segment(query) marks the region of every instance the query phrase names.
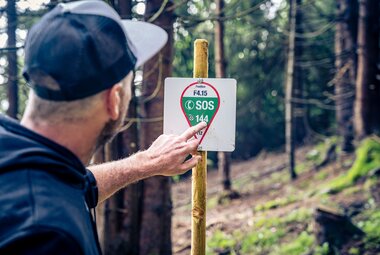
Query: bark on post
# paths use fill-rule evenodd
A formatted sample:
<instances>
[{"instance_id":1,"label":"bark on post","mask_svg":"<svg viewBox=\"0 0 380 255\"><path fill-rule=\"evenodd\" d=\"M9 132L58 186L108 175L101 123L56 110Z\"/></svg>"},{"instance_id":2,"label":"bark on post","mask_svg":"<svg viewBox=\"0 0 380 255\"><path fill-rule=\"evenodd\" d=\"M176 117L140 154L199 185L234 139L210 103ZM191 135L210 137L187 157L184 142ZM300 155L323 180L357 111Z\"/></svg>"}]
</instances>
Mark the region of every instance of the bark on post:
<instances>
[{"instance_id":1,"label":"bark on post","mask_svg":"<svg viewBox=\"0 0 380 255\"><path fill-rule=\"evenodd\" d=\"M157 137L162 134L163 130L162 118L163 114L163 89L164 79L171 76L172 72L173 48L173 24L174 20L173 11L169 9L172 5L172 1L158 0L150 0L146 2L146 19L148 20L159 11L164 3L167 3L160 15L152 22L165 29L169 36L167 45L154 57L144 64L142 93L147 99L142 101L141 110L141 116L148 121L141 122L141 145L142 149L147 149ZM171 221L172 211L171 188L171 177L160 177L147 178L144 182L144 186L142 208L143 208L140 241L140 254L165 254L169 255L172 253L171 238Z\"/></svg>"},{"instance_id":2,"label":"bark on post","mask_svg":"<svg viewBox=\"0 0 380 255\"><path fill-rule=\"evenodd\" d=\"M223 11L224 5L224 0L215 0L216 6L216 14L218 18L216 21L215 26L215 68L216 78L225 78L226 74L226 66L224 50L224 24L223 20L224 15ZM231 190L230 165L231 154L226 152L218 152L218 170L220 174L222 182L223 188L226 192Z\"/></svg>"},{"instance_id":3,"label":"bark on post","mask_svg":"<svg viewBox=\"0 0 380 255\"><path fill-rule=\"evenodd\" d=\"M355 54L357 27L357 9L356 0L338 0L337 21L335 39L335 61L336 73L335 77L336 115L338 135L342 137L342 141L341 148L343 152L352 152L354 148L353 143L354 132L353 127L353 105L355 90L354 86L356 77L356 54Z\"/></svg>"},{"instance_id":4,"label":"bark on post","mask_svg":"<svg viewBox=\"0 0 380 255\"><path fill-rule=\"evenodd\" d=\"M379 15L378 17L379 5L378 0L359 0L358 47L358 62L356 86L355 111L354 114L355 131L356 137L359 140L370 134L372 130L370 115L370 89L374 90L376 85L378 82L376 78L377 72L377 67L379 48Z\"/></svg>"},{"instance_id":5,"label":"bark on post","mask_svg":"<svg viewBox=\"0 0 380 255\"><path fill-rule=\"evenodd\" d=\"M297 4L296 0L290 0L290 16L289 20L290 26L289 37L288 56L287 63L285 95L286 95L285 102L285 107L286 135L285 133L286 141L286 152L288 155L288 165L291 179L296 179L297 177L295 170L294 153L294 139L293 116L293 105L292 100L293 94L294 72L294 62L295 40L296 16Z\"/></svg>"},{"instance_id":6,"label":"bark on post","mask_svg":"<svg viewBox=\"0 0 380 255\"><path fill-rule=\"evenodd\" d=\"M16 38L17 19L16 6L16 0L8 0L6 8L7 20L7 34L8 38L7 43L7 47L10 49L7 54L8 66L8 100L9 106L7 112L8 115L13 118L17 118L18 110L18 70L17 61Z\"/></svg>"},{"instance_id":7,"label":"bark on post","mask_svg":"<svg viewBox=\"0 0 380 255\"><path fill-rule=\"evenodd\" d=\"M192 169L193 173L192 180L192 228L191 251L191 255L205 255L206 237L205 233L206 229L206 197L207 175L207 154L206 150L201 152L197 152L201 155L201 159L196 166ZM194 71L193 78L208 78L208 41L201 39L197 39L194 43Z\"/></svg>"}]
</instances>

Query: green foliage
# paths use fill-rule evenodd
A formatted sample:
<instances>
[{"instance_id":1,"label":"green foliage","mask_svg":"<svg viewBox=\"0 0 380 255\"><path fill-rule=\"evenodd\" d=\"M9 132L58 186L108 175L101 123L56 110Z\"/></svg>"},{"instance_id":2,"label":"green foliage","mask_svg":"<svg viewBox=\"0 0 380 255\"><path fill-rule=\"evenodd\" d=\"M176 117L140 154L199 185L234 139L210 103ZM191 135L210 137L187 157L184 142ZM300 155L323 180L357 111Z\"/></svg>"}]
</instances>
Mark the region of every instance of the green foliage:
<instances>
[{"instance_id":1,"label":"green foliage","mask_svg":"<svg viewBox=\"0 0 380 255\"><path fill-rule=\"evenodd\" d=\"M365 176L372 170L376 168L380 167L380 143L377 138L368 138L362 141L361 145L357 148L356 153L356 159L352 167L347 172L333 180L330 184L330 192L335 193L339 192L348 187L352 185L360 178Z\"/></svg>"},{"instance_id":2,"label":"green foliage","mask_svg":"<svg viewBox=\"0 0 380 255\"><path fill-rule=\"evenodd\" d=\"M286 228L291 224L304 224L311 220L312 210L304 208L302 208L292 211L284 217L269 217L255 218L254 227L248 232L243 234L242 232L236 231L232 234L228 234L217 230L210 238L207 243L207 254L215 254L216 251L230 251L232 255L234 252L239 250L240 254L268 254L274 251L279 255L278 251L293 251L297 249L302 249L296 247L304 247L304 249L311 250L313 246L313 238L310 242L310 235L305 232L283 245L280 244L280 240L286 237ZM283 254L299 254L297 253L288 253L284 252ZM322 255L323 253L317 253Z\"/></svg>"},{"instance_id":3,"label":"green foliage","mask_svg":"<svg viewBox=\"0 0 380 255\"><path fill-rule=\"evenodd\" d=\"M271 227L270 229L265 228L257 231L253 231L244 238L241 244L241 249L244 254L266 254L272 247L278 243L279 239L283 237L285 233L284 229L282 228Z\"/></svg>"},{"instance_id":4,"label":"green foliage","mask_svg":"<svg viewBox=\"0 0 380 255\"><path fill-rule=\"evenodd\" d=\"M286 243L280 247L279 251L280 252L276 254L282 255L286 255L290 254L295 255L300 255L310 253L311 250L314 243L315 239L313 235L306 232L307 231L302 231L297 238L295 238L292 242Z\"/></svg>"},{"instance_id":5,"label":"green foliage","mask_svg":"<svg viewBox=\"0 0 380 255\"><path fill-rule=\"evenodd\" d=\"M312 213L311 209L301 208L302 209L294 210L282 218L272 217L259 219L255 224L255 228L243 240L241 245L243 254L267 254L271 251L275 251L275 254L299 254L297 253L290 253L290 251L294 251L298 247L302 247L305 249L312 250L314 239L310 241L310 237L306 232L302 234L297 238L290 242L286 242L284 246L279 246L279 239L285 237L285 228L291 224L304 223L311 220Z\"/></svg>"},{"instance_id":6,"label":"green foliage","mask_svg":"<svg viewBox=\"0 0 380 255\"><path fill-rule=\"evenodd\" d=\"M315 178L318 180L323 180L327 178L328 176L328 172L324 171L322 171L318 172L315 176Z\"/></svg>"},{"instance_id":7,"label":"green foliage","mask_svg":"<svg viewBox=\"0 0 380 255\"><path fill-rule=\"evenodd\" d=\"M328 255L329 253L329 244L325 242L322 246L317 246L314 250L314 255Z\"/></svg>"},{"instance_id":8,"label":"green foliage","mask_svg":"<svg viewBox=\"0 0 380 255\"><path fill-rule=\"evenodd\" d=\"M380 249L380 212L377 208L377 210L372 210L367 213L369 215L367 219L363 222L359 222L358 224L366 234L365 239L365 245L366 249L373 249L375 248Z\"/></svg>"},{"instance_id":9,"label":"green foliage","mask_svg":"<svg viewBox=\"0 0 380 255\"><path fill-rule=\"evenodd\" d=\"M353 247L349 249L348 253L351 255L359 255L360 254L360 250L358 248L354 247Z\"/></svg>"},{"instance_id":10,"label":"green foliage","mask_svg":"<svg viewBox=\"0 0 380 255\"><path fill-rule=\"evenodd\" d=\"M287 197L277 198L273 200L267 201L266 203L257 205L254 210L257 211L264 211L280 207L288 205L295 202L299 200L299 198L295 196L289 196Z\"/></svg>"},{"instance_id":11,"label":"green foliage","mask_svg":"<svg viewBox=\"0 0 380 255\"><path fill-rule=\"evenodd\" d=\"M218 204L218 197L216 196L215 196L211 197L211 198L207 200L207 209L211 209L217 206Z\"/></svg>"},{"instance_id":12,"label":"green foliage","mask_svg":"<svg viewBox=\"0 0 380 255\"><path fill-rule=\"evenodd\" d=\"M291 211L284 219L283 222L287 224L299 222L306 222L312 219L312 209L303 208L299 208L299 209Z\"/></svg>"},{"instance_id":13,"label":"green foliage","mask_svg":"<svg viewBox=\"0 0 380 255\"><path fill-rule=\"evenodd\" d=\"M236 244L236 242L233 238L233 237L219 230L218 229L208 241L207 244L207 254L214 254L215 249L216 250L227 250L232 251Z\"/></svg>"}]
</instances>

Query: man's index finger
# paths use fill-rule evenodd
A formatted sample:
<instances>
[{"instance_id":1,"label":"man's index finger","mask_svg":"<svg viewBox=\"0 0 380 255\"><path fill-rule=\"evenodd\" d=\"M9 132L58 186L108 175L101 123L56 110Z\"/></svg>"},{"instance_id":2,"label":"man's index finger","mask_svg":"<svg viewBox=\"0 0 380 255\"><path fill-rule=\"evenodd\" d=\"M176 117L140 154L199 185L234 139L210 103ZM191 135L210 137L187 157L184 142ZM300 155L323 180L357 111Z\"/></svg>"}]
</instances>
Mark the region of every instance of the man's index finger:
<instances>
[{"instance_id":1,"label":"man's index finger","mask_svg":"<svg viewBox=\"0 0 380 255\"><path fill-rule=\"evenodd\" d=\"M203 129L207 126L207 123L205 122L201 122L196 125L189 128L181 135L186 141L193 137L195 134Z\"/></svg>"}]
</instances>

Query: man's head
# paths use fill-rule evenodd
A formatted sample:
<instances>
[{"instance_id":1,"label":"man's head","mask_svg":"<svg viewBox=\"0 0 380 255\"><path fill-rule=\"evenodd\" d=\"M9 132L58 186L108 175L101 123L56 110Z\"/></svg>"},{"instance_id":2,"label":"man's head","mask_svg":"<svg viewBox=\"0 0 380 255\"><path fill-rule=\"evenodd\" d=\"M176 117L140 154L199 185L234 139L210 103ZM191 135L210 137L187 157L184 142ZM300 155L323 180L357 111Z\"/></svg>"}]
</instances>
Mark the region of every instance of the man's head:
<instances>
[{"instance_id":1,"label":"man's head","mask_svg":"<svg viewBox=\"0 0 380 255\"><path fill-rule=\"evenodd\" d=\"M101 133L101 141L112 135L113 131L123 120L130 98L130 86L133 70L142 64L156 53L166 43L167 35L161 28L148 23L120 19L119 15L107 4L99 0L89 0L57 5L53 10L48 13L36 24L29 31L25 45L25 64L23 75L33 89L27 111L33 116L35 121L67 122L78 121L93 117L88 115L100 107L107 109L108 119L104 124L104 129Z\"/></svg>"}]
</instances>

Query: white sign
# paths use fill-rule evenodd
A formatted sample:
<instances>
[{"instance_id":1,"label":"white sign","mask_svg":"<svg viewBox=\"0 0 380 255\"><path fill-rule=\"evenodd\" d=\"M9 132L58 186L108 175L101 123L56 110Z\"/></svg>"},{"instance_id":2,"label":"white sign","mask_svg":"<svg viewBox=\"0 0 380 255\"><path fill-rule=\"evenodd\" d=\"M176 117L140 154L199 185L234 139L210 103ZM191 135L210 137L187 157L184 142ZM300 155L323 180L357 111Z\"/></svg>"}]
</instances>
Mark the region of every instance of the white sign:
<instances>
[{"instance_id":1,"label":"white sign","mask_svg":"<svg viewBox=\"0 0 380 255\"><path fill-rule=\"evenodd\" d=\"M165 78L164 101L164 134L182 134L188 127L193 126L203 121L208 123L207 127L194 136L201 141L198 150L205 151L234 151L235 147L236 104L236 79L186 78Z\"/></svg>"}]
</instances>

